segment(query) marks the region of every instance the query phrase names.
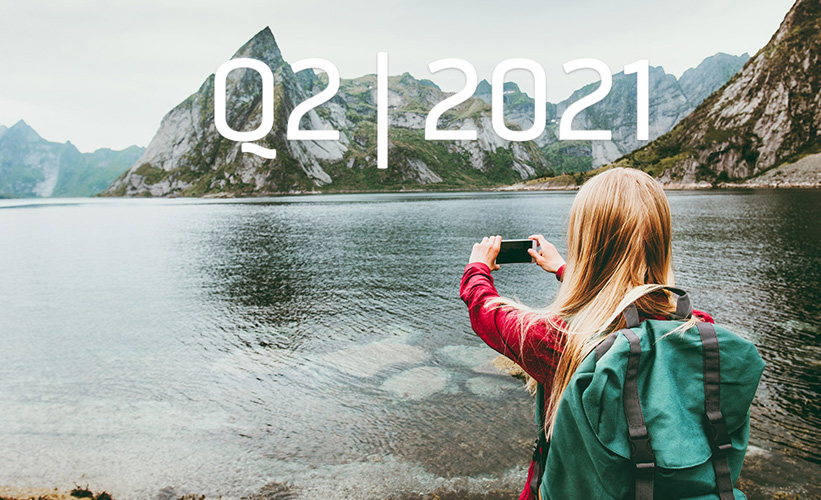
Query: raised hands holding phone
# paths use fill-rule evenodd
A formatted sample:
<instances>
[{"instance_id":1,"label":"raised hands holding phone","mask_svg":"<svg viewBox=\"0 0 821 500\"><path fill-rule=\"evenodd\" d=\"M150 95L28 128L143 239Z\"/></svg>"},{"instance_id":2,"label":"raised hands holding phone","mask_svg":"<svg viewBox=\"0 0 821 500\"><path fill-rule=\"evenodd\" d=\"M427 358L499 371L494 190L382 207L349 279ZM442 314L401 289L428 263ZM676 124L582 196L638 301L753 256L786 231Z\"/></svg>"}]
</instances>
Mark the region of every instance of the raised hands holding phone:
<instances>
[{"instance_id":1,"label":"raised hands holding phone","mask_svg":"<svg viewBox=\"0 0 821 500\"><path fill-rule=\"evenodd\" d=\"M534 262L548 272L555 273L565 262L553 244L547 241L542 234L537 235L531 235L528 239L537 242L540 248L528 248L527 252L532 258ZM499 269L499 265L496 261L502 247L503 240L501 236L484 237L481 242L474 244L470 258L469 263L480 262L486 264L491 271ZM514 262L524 262L522 259Z\"/></svg>"},{"instance_id":2,"label":"raised hands holding phone","mask_svg":"<svg viewBox=\"0 0 821 500\"><path fill-rule=\"evenodd\" d=\"M529 249L528 251L535 260L536 263L546 271L552 273L556 273L559 268L565 264L565 260L563 259L554 245L546 240L542 234L528 236L529 239L538 241L539 246L539 250Z\"/></svg>"},{"instance_id":3,"label":"raised hands holding phone","mask_svg":"<svg viewBox=\"0 0 821 500\"><path fill-rule=\"evenodd\" d=\"M474 244L470 257L469 263L480 262L486 264L492 272L500 268L498 264L496 264L496 258L500 251L502 238L498 236L484 237L481 242Z\"/></svg>"}]
</instances>

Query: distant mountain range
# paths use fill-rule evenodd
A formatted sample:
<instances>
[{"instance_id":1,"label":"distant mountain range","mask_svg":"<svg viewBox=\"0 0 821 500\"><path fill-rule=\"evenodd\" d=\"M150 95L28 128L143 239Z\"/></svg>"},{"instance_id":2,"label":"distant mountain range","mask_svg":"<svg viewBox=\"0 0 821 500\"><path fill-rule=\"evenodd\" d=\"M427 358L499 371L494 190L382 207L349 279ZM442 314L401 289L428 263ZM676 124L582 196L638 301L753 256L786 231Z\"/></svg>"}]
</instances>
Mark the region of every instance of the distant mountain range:
<instances>
[{"instance_id":1,"label":"distant mountain range","mask_svg":"<svg viewBox=\"0 0 821 500\"><path fill-rule=\"evenodd\" d=\"M611 141L558 141L558 121L568 106L597 88L598 82L582 87L561 103L546 103L547 128L535 141L513 142L500 139L491 126L491 85L481 80L472 98L442 115L439 128L477 130L478 141L427 141L424 137L425 118L433 106L450 96L429 80L417 79L407 73L389 78L389 169L376 169L376 75L341 81L338 93L328 102L306 113L300 128L340 130L340 141L288 141L285 136L287 118L298 104L324 90L328 76L307 71L295 73L283 58L270 29L263 29L233 55L265 62L275 75L275 129L257 144L278 150L273 161L239 151L240 144L220 137L214 126L214 74L206 78L200 89L169 112L147 148L131 147L119 152L105 149L83 154L72 145L47 142L22 121L9 128L0 126L0 195L29 196L83 196L98 193L113 196L146 196L255 195L316 191L333 192L416 189L464 189L500 186L536 178L570 173L578 183L602 166L616 165L643 168L667 184L714 184L738 179L773 184L799 179L802 185L818 185L821 178L821 85L817 70L821 45L821 6L816 0L797 0L775 35L753 58L717 53L677 78L658 67L650 67L650 141L636 140L636 76L615 73L610 94L574 117L573 129L610 129ZM235 70L227 82L228 121L235 130L256 129L261 117L260 80L252 70ZM528 128L532 125L534 100L509 81L504 88L505 120L511 128Z\"/></svg>"},{"instance_id":2,"label":"distant mountain range","mask_svg":"<svg viewBox=\"0 0 821 500\"><path fill-rule=\"evenodd\" d=\"M589 170L612 162L627 153L649 142L638 140L636 132L636 106L637 78L632 75L625 75L623 71L613 75L612 89L604 99L579 113L573 121L573 128L581 130L600 129L611 130L613 139L609 141L578 141L574 144L558 141L558 121L569 105L592 92L599 86L598 82L587 85L576 91L568 98L556 104L548 103L547 110L548 127L536 141L546 154L554 150L550 145L558 143L565 156L575 156L574 163L557 169L562 172ZM654 139L670 130L673 126L695 109L709 94L719 88L744 66L749 57L746 53L740 56L717 53L701 62L696 68L691 68L684 72L680 79L666 73L662 67L649 67L649 112L650 140ZM533 118L533 99L521 92L515 83L506 83L505 89L508 93L506 105L506 120L524 128L531 127ZM492 86L486 81L481 81L475 96L490 104Z\"/></svg>"},{"instance_id":3,"label":"distant mountain range","mask_svg":"<svg viewBox=\"0 0 821 500\"><path fill-rule=\"evenodd\" d=\"M64 143L49 142L41 137L31 127L21 120L9 128L0 125L0 196L26 197L75 196L91 196L103 190L138 159L144 149L133 145L125 150L117 151L105 148L96 150L92 153L81 153L70 142Z\"/></svg>"},{"instance_id":4,"label":"distant mountain range","mask_svg":"<svg viewBox=\"0 0 821 500\"><path fill-rule=\"evenodd\" d=\"M794 185L821 186L821 70L818 62L821 57L821 3L817 0L798 0L787 14L777 31L766 45L734 76L718 91L712 94L667 134L620 159L615 165L642 168L665 182L692 182L718 183L746 178L748 185ZM760 175L775 166L779 167Z\"/></svg>"},{"instance_id":5,"label":"distant mountain range","mask_svg":"<svg viewBox=\"0 0 821 500\"><path fill-rule=\"evenodd\" d=\"M478 130L477 141L425 141L424 122L430 109L449 95L428 80L419 80L407 73L389 78L389 168L376 169L376 75L341 81L339 92L327 103L308 112L302 119L302 129L339 129L340 141L290 141L285 138L286 120L295 106L325 88L326 75L305 71L295 74L283 58L270 29L264 28L232 56L259 59L271 68L276 81L274 130L257 144L277 149L277 158L270 160L239 152L240 145L219 135L214 126L214 75L208 76L198 91L166 114L157 133L136 163L104 192L114 196L191 196L226 193L252 195L312 191L350 191L416 189L460 189L498 186L540 176L583 171L607 163L642 145L635 139L636 77L614 74L612 91L605 99L576 116L574 127L610 128L613 132L613 141L557 141L558 119L569 103L599 84L585 87L563 102L546 104L548 121L544 134L532 142L512 142L501 139L491 128L490 85L482 80L473 97L440 117L440 128ZM719 87L742 66L749 56L714 55L677 79L657 66L650 69L650 139L665 133L697 106L705 96ZM254 130L261 121L260 79L254 70L234 70L227 82L227 118L234 130ZM512 126L528 128L533 120L533 100L511 82L505 85L505 119Z\"/></svg>"}]
</instances>

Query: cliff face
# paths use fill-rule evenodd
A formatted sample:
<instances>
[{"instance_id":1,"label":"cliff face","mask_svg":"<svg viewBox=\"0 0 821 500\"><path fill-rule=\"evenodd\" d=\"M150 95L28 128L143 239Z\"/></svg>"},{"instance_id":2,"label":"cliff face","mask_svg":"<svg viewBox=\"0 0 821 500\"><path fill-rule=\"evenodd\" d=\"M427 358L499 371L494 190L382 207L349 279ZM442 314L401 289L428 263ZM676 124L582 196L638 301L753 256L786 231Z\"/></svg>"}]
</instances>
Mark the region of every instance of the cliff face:
<instances>
[{"instance_id":1,"label":"cliff face","mask_svg":"<svg viewBox=\"0 0 821 500\"><path fill-rule=\"evenodd\" d=\"M722 88L711 95L672 130L652 143L622 158L615 165L642 168L666 182L712 182L753 177L776 165L797 160L803 155L821 152L821 83L818 64L821 51L821 3L817 0L798 0L788 13L777 31L766 45Z\"/></svg>"},{"instance_id":2,"label":"cliff face","mask_svg":"<svg viewBox=\"0 0 821 500\"><path fill-rule=\"evenodd\" d=\"M720 53L704 60L698 67L687 70L679 81L660 67L649 67L649 140L640 142L637 138L636 123L636 98L637 88L636 75L626 75L622 71L613 76L613 88L606 98L578 114L573 123L573 129L612 129L612 141L590 141L593 168L607 164L661 136L694 110L706 96L716 90L738 71L749 58L747 54L735 56ZM570 104L593 91L600 84L596 83L578 90L568 99L557 105L557 111L562 114Z\"/></svg>"},{"instance_id":3,"label":"cliff face","mask_svg":"<svg viewBox=\"0 0 821 500\"><path fill-rule=\"evenodd\" d=\"M500 139L492 132L489 106L479 100L472 99L444 115L440 121L440 128L472 128L478 131L479 141L425 141L424 136L425 119L429 110L447 96L431 82L415 79L408 74L389 78L389 169L376 169L376 78L374 74L341 82L339 92L327 103L307 113L302 120L302 129L335 129L340 131L340 141L288 141L285 136L287 119L295 106L325 88L326 76L304 71L297 76L283 59L272 33L266 27L235 53L233 58L246 57L262 61L272 69L275 83L275 122L273 131L257 143L277 150L277 158L270 160L240 152L240 144L222 138L214 125L214 75L209 76L199 90L166 115L155 137L135 165L108 188L104 194L134 196L197 195L220 192L254 194L328 190L399 189L433 185L440 188L478 187L513 182L551 171L535 143L512 143ZM227 120L234 130L255 130L261 119L260 79L252 69L232 71L227 83Z\"/></svg>"},{"instance_id":4,"label":"cliff face","mask_svg":"<svg viewBox=\"0 0 821 500\"><path fill-rule=\"evenodd\" d=\"M10 128L0 127L0 194L21 197L88 196L98 193L132 165L142 152L142 148L134 146L121 151L113 151L109 149L101 149L91 153L81 153L70 143L56 143L45 140L22 120Z\"/></svg>"},{"instance_id":5,"label":"cliff face","mask_svg":"<svg viewBox=\"0 0 821 500\"><path fill-rule=\"evenodd\" d=\"M750 59L746 53L740 56L718 53L705 59L695 68L688 69L679 79L665 72L663 68L650 66L649 74L649 141L638 141L636 131L636 104L637 80L635 75L625 75L623 71L614 74L611 91L605 98L576 115L572 128L581 130L600 129L612 131L612 141L558 141L559 121L568 106L598 88L598 82L580 88L568 98L556 104L548 103L546 109L548 123L544 133L536 141L554 170L561 172L580 172L605 165L661 136L691 112L710 94L726 83ZM506 120L523 128L531 127L533 116L533 99L521 92L516 84L509 82L505 84ZM491 85L482 80L474 96L490 104L491 98Z\"/></svg>"},{"instance_id":6,"label":"cliff face","mask_svg":"<svg viewBox=\"0 0 821 500\"><path fill-rule=\"evenodd\" d=\"M614 140L606 145L591 145L590 141L557 141L558 117L568 103L547 104L548 125L542 136L531 142L513 143L499 138L491 128L490 85L482 80L473 98L441 116L438 128L477 130L478 141L425 141L424 123L431 108L449 96L428 80L417 80L407 73L389 78L389 168L383 171L376 168L376 75L342 81L335 97L303 116L301 129L339 129L340 141L288 141L285 136L287 119L294 107L325 88L326 75L304 71L294 74L289 64L284 61L272 33L266 27L233 55L261 60L271 68L275 82L275 122L273 131L257 143L277 150L277 158L270 160L240 152L240 144L221 138L214 125L214 77L209 75L198 91L168 113L151 143L136 163L104 192L108 195L143 196L196 195L215 193L257 194L327 190L390 190L407 188L454 189L508 184L539 176L588 170L591 166L606 163L635 147L635 77L615 76L612 96L577 117L576 126L601 125L614 129ZM261 119L260 79L253 70L235 70L227 81L227 120L234 130L255 130ZM675 79L660 68L653 68L651 75L651 130L658 135L666 131L694 106ZM531 127L534 102L513 83L505 84L505 121L522 128ZM732 72L732 64L740 65L737 57L722 55L709 71Z\"/></svg>"}]
</instances>

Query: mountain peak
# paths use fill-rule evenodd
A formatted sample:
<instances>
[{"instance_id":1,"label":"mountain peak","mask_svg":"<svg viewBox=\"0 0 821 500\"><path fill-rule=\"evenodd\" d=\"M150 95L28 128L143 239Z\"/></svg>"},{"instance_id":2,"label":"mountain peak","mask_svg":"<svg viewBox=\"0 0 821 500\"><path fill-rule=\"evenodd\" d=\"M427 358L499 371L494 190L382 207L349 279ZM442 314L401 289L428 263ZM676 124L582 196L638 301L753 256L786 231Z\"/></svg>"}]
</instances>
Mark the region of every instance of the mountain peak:
<instances>
[{"instance_id":1,"label":"mountain peak","mask_svg":"<svg viewBox=\"0 0 821 500\"><path fill-rule=\"evenodd\" d=\"M238 50L232 57L232 59L243 57L255 59L262 61L274 67L278 65L282 62L282 56L273 34L269 27L265 27L256 34Z\"/></svg>"},{"instance_id":2,"label":"mountain peak","mask_svg":"<svg viewBox=\"0 0 821 500\"><path fill-rule=\"evenodd\" d=\"M742 64L746 62L750 57L748 53L745 53L739 56L731 55L723 52L719 52L704 59L695 69L712 64L730 64L734 62L741 61Z\"/></svg>"},{"instance_id":3,"label":"mountain peak","mask_svg":"<svg viewBox=\"0 0 821 500\"><path fill-rule=\"evenodd\" d=\"M2 135L5 140L14 140L28 143L41 141L45 140L22 119L21 119L5 131Z\"/></svg>"},{"instance_id":4,"label":"mountain peak","mask_svg":"<svg viewBox=\"0 0 821 500\"><path fill-rule=\"evenodd\" d=\"M687 182L705 180L718 182L724 179L741 179L753 176L803 154L813 154L821 151L821 135L818 131L821 115L818 104L821 93L821 73L817 64L821 56L821 4L816 0L798 0L787 14L779 28L765 47L743 64L743 68L718 90L702 101L700 105L671 131L643 148L641 154L630 153L616 164L642 168L668 180L683 179ZM733 58L718 53L695 69L685 73L680 80L683 88L687 82L701 85L704 80L699 74L702 67ZM736 65L747 58L746 54L735 59Z\"/></svg>"},{"instance_id":5,"label":"mountain peak","mask_svg":"<svg viewBox=\"0 0 821 500\"><path fill-rule=\"evenodd\" d=\"M238 155L238 144L227 144L210 124L213 120L213 76L206 80L197 92L169 112L141 158L105 192L109 195L140 196L198 195L219 192L253 194L299 192L306 190L391 190L439 183L437 187L464 187L513 182L542 174L587 171L595 159L598 167L639 146L638 139L617 140L605 148L583 145L569 149L557 142L557 126L547 127L536 140L516 148L492 132L487 105L472 101L458 111L440 116L439 129L475 128L485 140L469 144L454 144L446 149L425 140L425 114L448 95L429 80L418 80L407 72L389 77L389 88L393 91L391 125L402 129L393 141L392 168L386 172L376 171L372 125L376 117L373 74L343 81L332 103L307 114L302 125L306 130L337 129L341 139L319 143L288 140L281 125L260 141L262 146L278 148L277 159L266 161L251 155ZM248 40L233 57L252 57L269 65L278 79L277 104L287 114L317 88L318 76L311 70L295 73L282 57L271 30L266 27ZM234 130L256 129L262 114L262 101L253 97L260 94L260 79L251 71L241 70L226 80L226 117ZM670 75L659 86L657 75L665 76L662 67L651 67L651 81L660 96L652 95L651 118L659 117L652 130L656 136L669 130L683 112L692 108ZM504 96L505 120L523 129L532 126L534 100L514 82L508 81L495 90ZM608 117L624 115L618 96L616 102L590 120L604 117L605 123L588 124L590 128L615 127L614 137L635 137L635 125L617 123ZM623 77L615 79L617 96L635 95L636 79ZM491 84L485 78L478 83L473 97L491 104ZM547 117L557 118L557 104L545 103ZM503 158L492 153L500 148L509 150Z\"/></svg>"},{"instance_id":6,"label":"mountain peak","mask_svg":"<svg viewBox=\"0 0 821 500\"><path fill-rule=\"evenodd\" d=\"M88 196L98 193L137 160L142 150L119 152L107 158L100 158L97 154L80 153L70 141L63 143L49 141L44 139L24 121L20 120L9 128L0 126L0 192L22 197L79 196Z\"/></svg>"},{"instance_id":7,"label":"mountain peak","mask_svg":"<svg viewBox=\"0 0 821 500\"><path fill-rule=\"evenodd\" d=\"M251 40L259 39L262 42L267 43L271 43L276 44L276 41L272 31L269 26L267 26L261 30L256 34L252 38Z\"/></svg>"},{"instance_id":8,"label":"mountain peak","mask_svg":"<svg viewBox=\"0 0 821 500\"><path fill-rule=\"evenodd\" d=\"M503 87L504 92L520 93L521 92L519 87L518 84L512 81L508 81L504 82Z\"/></svg>"},{"instance_id":9,"label":"mountain peak","mask_svg":"<svg viewBox=\"0 0 821 500\"><path fill-rule=\"evenodd\" d=\"M689 69L683 73L679 79L679 83L687 99L695 105L699 104L740 70L749 59L748 53L738 56L731 55L719 52L704 59L697 67Z\"/></svg>"}]
</instances>

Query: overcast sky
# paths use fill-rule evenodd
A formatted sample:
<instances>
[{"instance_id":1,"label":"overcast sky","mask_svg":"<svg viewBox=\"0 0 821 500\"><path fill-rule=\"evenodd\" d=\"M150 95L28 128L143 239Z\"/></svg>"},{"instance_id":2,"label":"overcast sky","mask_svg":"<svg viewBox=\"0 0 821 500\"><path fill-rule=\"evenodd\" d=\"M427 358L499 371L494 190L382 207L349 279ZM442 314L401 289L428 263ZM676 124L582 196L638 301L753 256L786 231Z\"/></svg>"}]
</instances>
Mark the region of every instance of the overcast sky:
<instances>
[{"instance_id":1,"label":"overcast sky","mask_svg":"<svg viewBox=\"0 0 821 500\"><path fill-rule=\"evenodd\" d=\"M592 70L564 75L562 63L585 56L606 62L615 74L635 60L646 59L676 76L716 52L753 55L768 42L794 1L790 0L693 0L673 2L642 0L555 0L494 2L483 0L372 0L353 2L334 0L262 0L211 2L204 0L65 0L61 1L21 0L3 3L0 26L0 125L10 126L22 118L47 140L74 143L82 152L104 147L120 149L133 144L147 146L165 113L196 90L205 78L259 30L269 25L287 62L315 56L333 61L345 79L375 72L377 51L388 51L391 75L407 71L417 78L431 78L446 91L460 90L463 80L457 71L447 71L432 77L427 68L428 62L447 57L465 58L476 67L480 77L489 79L494 66L504 59L523 57L536 60L546 69L548 101L556 102L596 77ZM514 71L508 75L526 90L533 89L528 74Z\"/></svg>"}]
</instances>

